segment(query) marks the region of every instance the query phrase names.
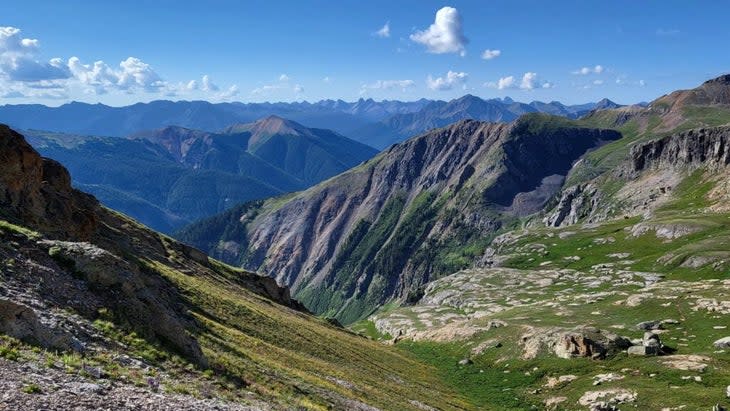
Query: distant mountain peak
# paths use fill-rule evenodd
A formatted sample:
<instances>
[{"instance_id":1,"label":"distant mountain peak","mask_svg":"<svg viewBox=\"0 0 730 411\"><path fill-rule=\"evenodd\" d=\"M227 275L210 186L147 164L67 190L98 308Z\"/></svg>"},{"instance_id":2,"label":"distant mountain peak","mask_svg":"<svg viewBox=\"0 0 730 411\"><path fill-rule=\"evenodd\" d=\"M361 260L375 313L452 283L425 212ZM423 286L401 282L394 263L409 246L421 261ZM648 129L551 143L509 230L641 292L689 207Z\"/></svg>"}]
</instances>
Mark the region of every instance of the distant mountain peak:
<instances>
[{"instance_id":1,"label":"distant mountain peak","mask_svg":"<svg viewBox=\"0 0 730 411\"><path fill-rule=\"evenodd\" d=\"M276 134L291 135L298 135L307 134L308 132L307 128L300 124L275 115L271 115L252 123L250 130L253 136L276 135Z\"/></svg>"},{"instance_id":2,"label":"distant mountain peak","mask_svg":"<svg viewBox=\"0 0 730 411\"><path fill-rule=\"evenodd\" d=\"M703 83L703 85L713 85L718 84L723 85L730 86L730 74L725 74L718 77L708 80Z\"/></svg>"}]
</instances>

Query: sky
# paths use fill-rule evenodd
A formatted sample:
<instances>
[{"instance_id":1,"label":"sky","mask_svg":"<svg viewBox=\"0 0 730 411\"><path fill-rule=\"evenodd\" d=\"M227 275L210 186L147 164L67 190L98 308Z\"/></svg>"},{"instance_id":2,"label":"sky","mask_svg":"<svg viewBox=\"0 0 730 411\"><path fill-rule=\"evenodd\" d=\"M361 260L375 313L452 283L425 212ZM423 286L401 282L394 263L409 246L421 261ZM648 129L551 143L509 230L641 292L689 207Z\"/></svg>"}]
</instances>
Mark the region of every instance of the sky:
<instances>
[{"instance_id":1,"label":"sky","mask_svg":"<svg viewBox=\"0 0 730 411\"><path fill-rule=\"evenodd\" d=\"M154 1L3 0L0 4L0 104L38 103L52 106L78 101L119 106L162 99L254 102L368 98L411 101L421 98L448 100L468 93L484 98L509 97L522 102L555 100L572 105L606 98L625 104L647 101L677 89L691 88L730 69L730 26L725 22L730 3L724 0L696 1L663 0L565 1L514 0L450 1L413 0L267 1L208 0L204 2L160 0Z\"/></svg>"}]
</instances>

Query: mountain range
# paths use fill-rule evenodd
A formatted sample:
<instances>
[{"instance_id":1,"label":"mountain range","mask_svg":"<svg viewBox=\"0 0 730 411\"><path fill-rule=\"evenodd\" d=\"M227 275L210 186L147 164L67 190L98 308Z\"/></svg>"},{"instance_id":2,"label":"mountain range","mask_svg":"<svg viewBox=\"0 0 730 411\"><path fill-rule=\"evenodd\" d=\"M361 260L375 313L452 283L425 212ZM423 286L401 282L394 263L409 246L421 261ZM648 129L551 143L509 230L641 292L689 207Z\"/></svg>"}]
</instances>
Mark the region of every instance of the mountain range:
<instances>
[{"instance_id":1,"label":"mountain range","mask_svg":"<svg viewBox=\"0 0 730 411\"><path fill-rule=\"evenodd\" d=\"M561 225L568 217L572 224L587 218L599 220L623 211L605 198L615 190L607 187L619 184L611 175L628 153L628 147L655 136L699 126L723 124L728 120L725 110L729 85L721 77L692 90L661 97L647 107L633 106L592 111L580 120L542 114L525 114L512 123L490 123L466 120L418 136L391 147L364 164L290 197L246 204L190 226L179 233L178 237L229 263L266 273L292 288L293 294L313 311L335 317L348 324L368 316L384 304L394 300L402 303L418 296L426 283L471 265L482 256L488 243L499 233L530 216L551 212L552 207L569 207L550 217L553 225Z\"/></svg>"},{"instance_id":2,"label":"mountain range","mask_svg":"<svg viewBox=\"0 0 730 411\"><path fill-rule=\"evenodd\" d=\"M105 205L125 213L158 230L169 232L196 219L214 214L240 202L269 197L306 188L350 168L375 155L376 150L328 130L306 128L294 122L271 116L253 123L232 125L218 134L172 126L138 133L126 138L81 136L34 131L24 132L31 144L43 154L58 159L69 169L77 186L97 196Z\"/></svg>"},{"instance_id":3,"label":"mountain range","mask_svg":"<svg viewBox=\"0 0 730 411\"><path fill-rule=\"evenodd\" d=\"M508 98L484 100L474 96L467 96L448 102L423 99L411 102L364 99L353 102L338 100L323 100L318 102L268 103L212 103L201 101L156 101L120 107L74 102L55 107L39 105L0 105L0 121L19 129L49 130L68 134L121 137L147 130L176 126L213 132L219 132L234 123L248 123L273 115L301 123L307 127L329 129L379 149L435 127L440 127L459 119L470 118L488 121L511 121L521 114L529 112L541 112L576 117L596 108L608 108L617 105L607 100L575 106L566 106L557 102L546 103L534 102L529 104L517 103Z\"/></svg>"},{"instance_id":4,"label":"mountain range","mask_svg":"<svg viewBox=\"0 0 730 411\"><path fill-rule=\"evenodd\" d=\"M730 161L730 74L660 97L648 104L592 110L578 119L532 112L506 123L463 119L402 141L332 177L316 183L321 166L355 154L329 149L329 140L363 149L335 135L275 117L210 132L173 127L125 138L43 134L55 146L70 148L89 143L111 147L105 166L117 168L113 142L133 143L138 158L164 156L174 166L195 171L220 163L239 171L254 156L283 180L315 184L299 192L242 203L176 232L177 241L147 228L72 187L70 173L57 161L41 157L17 132L0 125L0 409L126 408L130 409L507 410L725 409L730 378L728 319L730 312L730 251L728 166ZM102 146L86 152L99 158L93 172L101 173ZM117 174L132 180L145 170L130 168ZM151 175L146 187L156 187L164 174ZM324 159L307 167L310 152ZM205 252L238 266L233 267L207 256Z\"/></svg>"}]
</instances>

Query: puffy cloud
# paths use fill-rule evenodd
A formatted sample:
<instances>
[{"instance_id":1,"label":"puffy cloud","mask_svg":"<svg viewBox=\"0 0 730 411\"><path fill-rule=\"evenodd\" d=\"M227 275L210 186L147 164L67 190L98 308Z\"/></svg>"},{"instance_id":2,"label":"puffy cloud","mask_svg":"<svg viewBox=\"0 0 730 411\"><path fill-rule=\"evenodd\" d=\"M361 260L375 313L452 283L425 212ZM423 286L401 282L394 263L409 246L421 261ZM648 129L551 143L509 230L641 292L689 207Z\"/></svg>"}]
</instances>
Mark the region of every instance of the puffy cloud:
<instances>
[{"instance_id":1,"label":"puffy cloud","mask_svg":"<svg viewBox=\"0 0 730 411\"><path fill-rule=\"evenodd\" d=\"M218 99L225 100L231 99L239 94L239 89L237 85L232 85L227 89L216 96Z\"/></svg>"},{"instance_id":2,"label":"puffy cloud","mask_svg":"<svg viewBox=\"0 0 730 411\"><path fill-rule=\"evenodd\" d=\"M455 85L462 84L467 80L468 74L464 72L456 72L449 70L445 77L439 77L434 79L431 75L429 75L426 82L429 89L434 90L448 90L452 89Z\"/></svg>"},{"instance_id":3,"label":"puffy cloud","mask_svg":"<svg viewBox=\"0 0 730 411\"><path fill-rule=\"evenodd\" d=\"M601 85L605 82L604 81L600 79L597 79L593 81L593 84L596 85Z\"/></svg>"},{"instance_id":4,"label":"puffy cloud","mask_svg":"<svg viewBox=\"0 0 730 411\"><path fill-rule=\"evenodd\" d=\"M578 75L599 74L603 73L606 69L601 65L596 65L592 67L583 67L579 69L572 72L572 74Z\"/></svg>"},{"instance_id":5,"label":"puffy cloud","mask_svg":"<svg viewBox=\"0 0 730 411\"><path fill-rule=\"evenodd\" d=\"M37 39L22 38L20 29L13 27L0 27L0 75L11 81L20 82L34 82L48 80L64 79L70 77L70 72L61 59L55 58L47 62L41 61L37 58L40 44Z\"/></svg>"},{"instance_id":6,"label":"puffy cloud","mask_svg":"<svg viewBox=\"0 0 730 411\"><path fill-rule=\"evenodd\" d=\"M321 80L325 83L330 83L331 81L331 79L328 75Z\"/></svg>"},{"instance_id":7,"label":"puffy cloud","mask_svg":"<svg viewBox=\"0 0 730 411\"><path fill-rule=\"evenodd\" d=\"M436 14L434 23L427 29L422 31L418 31L410 36L411 41L424 45L430 53L438 54L451 53L458 53L462 56L466 55L465 46L468 41L463 33L462 22L461 17L457 9L450 7L442 7Z\"/></svg>"},{"instance_id":8,"label":"puffy cloud","mask_svg":"<svg viewBox=\"0 0 730 411\"><path fill-rule=\"evenodd\" d=\"M500 56L501 54L501 50L493 50L487 49L482 53L481 58L485 60L491 60Z\"/></svg>"},{"instance_id":9,"label":"puffy cloud","mask_svg":"<svg viewBox=\"0 0 730 411\"><path fill-rule=\"evenodd\" d=\"M373 33L374 36L382 38L386 38L390 37L390 29L389 22L386 22L383 27L379 29Z\"/></svg>"},{"instance_id":10,"label":"puffy cloud","mask_svg":"<svg viewBox=\"0 0 730 411\"><path fill-rule=\"evenodd\" d=\"M541 81L537 73L531 72L525 72L518 84L518 80L513 76L508 76L500 78L497 82L488 82L484 84L485 87L494 88L499 90L512 89L533 90L539 88L550 88L555 87L553 83L546 81Z\"/></svg>"},{"instance_id":11,"label":"puffy cloud","mask_svg":"<svg viewBox=\"0 0 730 411\"><path fill-rule=\"evenodd\" d=\"M71 57L68 62L68 67L73 75L80 83L89 87L96 94L104 94L112 90L133 91L139 89L149 92L162 91L167 85L156 72L152 69L150 65L135 57L129 57L121 62L118 68L112 68L102 61L97 61L92 64L83 64L78 57ZM191 82L187 85L197 89L197 83Z\"/></svg>"},{"instance_id":12,"label":"puffy cloud","mask_svg":"<svg viewBox=\"0 0 730 411\"><path fill-rule=\"evenodd\" d=\"M363 85L361 89L361 93L370 90L392 90L399 89L404 92L416 85L415 81L407 79L408 80L378 80L374 83Z\"/></svg>"},{"instance_id":13,"label":"puffy cloud","mask_svg":"<svg viewBox=\"0 0 730 411\"><path fill-rule=\"evenodd\" d=\"M202 77L202 85L201 90L207 92L214 92L220 90L219 86L215 84L211 81L209 76L207 74Z\"/></svg>"},{"instance_id":14,"label":"puffy cloud","mask_svg":"<svg viewBox=\"0 0 730 411\"><path fill-rule=\"evenodd\" d=\"M523 75L519 88L525 90L532 90L538 88L543 88L545 89L554 87L553 83L545 81L541 81L536 73L532 72L528 72Z\"/></svg>"},{"instance_id":15,"label":"puffy cloud","mask_svg":"<svg viewBox=\"0 0 730 411\"><path fill-rule=\"evenodd\" d=\"M282 82L287 82L291 79L290 78L287 74L281 74L279 77L279 81Z\"/></svg>"},{"instance_id":16,"label":"puffy cloud","mask_svg":"<svg viewBox=\"0 0 730 411\"><path fill-rule=\"evenodd\" d=\"M296 84L293 89L295 93L300 94L304 92L304 88L301 85L297 84Z\"/></svg>"}]
</instances>

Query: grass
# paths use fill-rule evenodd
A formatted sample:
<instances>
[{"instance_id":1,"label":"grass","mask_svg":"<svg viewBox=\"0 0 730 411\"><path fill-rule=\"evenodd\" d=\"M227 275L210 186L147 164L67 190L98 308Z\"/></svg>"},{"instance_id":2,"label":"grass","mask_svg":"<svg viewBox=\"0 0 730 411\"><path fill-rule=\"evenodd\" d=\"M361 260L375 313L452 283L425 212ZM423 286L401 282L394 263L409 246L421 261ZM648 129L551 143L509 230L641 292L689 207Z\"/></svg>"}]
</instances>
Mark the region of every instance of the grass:
<instances>
[{"instance_id":1,"label":"grass","mask_svg":"<svg viewBox=\"0 0 730 411\"><path fill-rule=\"evenodd\" d=\"M38 394L42 393L41 387L34 383L33 383L25 385L21 389L21 391L27 394Z\"/></svg>"},{"instance_id":2,"label":"grass","mask_svg":"<svg viewBox=\"0 0 730 411\"><path fill-rule=\"evenodd\" d=\"M146 265L178 286L193 307L199 307L192 313L203 327L203 332L197 337L213 368L223 370L231 376L242 380L247 389L265 396L273 396L284 405L315 404L314 408L329 407L337 396L352 398L387 409L414 409L409 399L416 399L443 409L464 409L470 406L435 377L433 367L416 362L410 355L396 352L378 343L339 330L319 320L281 308L243 290L234 283L217 278L189 276L157 262L145 261ZM333 383L333 379L346 381L352 384L345 386ZM322 389L333 394L324 395Z\"/></svg>"}]
</instances>

